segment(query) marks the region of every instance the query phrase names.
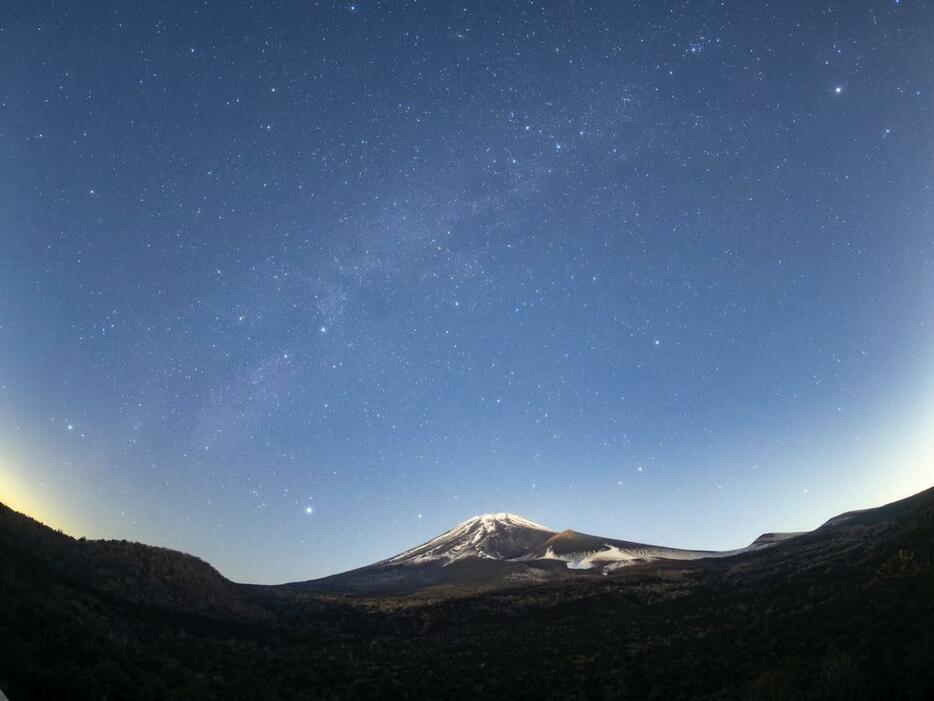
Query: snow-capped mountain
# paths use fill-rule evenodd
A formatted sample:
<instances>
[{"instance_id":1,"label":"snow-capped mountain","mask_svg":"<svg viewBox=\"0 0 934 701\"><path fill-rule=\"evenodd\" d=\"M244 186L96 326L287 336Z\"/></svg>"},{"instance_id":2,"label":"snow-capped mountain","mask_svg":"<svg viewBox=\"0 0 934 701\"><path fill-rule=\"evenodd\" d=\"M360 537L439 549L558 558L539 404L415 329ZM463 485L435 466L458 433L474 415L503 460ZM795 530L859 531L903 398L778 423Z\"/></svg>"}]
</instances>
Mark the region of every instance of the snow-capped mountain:
<instances>
[{"instance_id":1,"label":"snow-capped mountain","mask_svg":"<svg viewBox=\"0 0 934 701\"><path fill-rule=\"evenodd\" d=\"M501 560L509 560L521 558L540 546L554 535L556 531L516 515L504 513L478 515L464 521L450 530L423 544L386 560L381 564L409 564L433 562L447 563L468 558L487 558Z\"/></svg>"},{"instance_id":2,"label":"snow-capped mountain","mask_svg":"<svg viewBox=\"0 0 934 701\"><path fill-rule=\"evenodd\" d=\"M560 532L511 513L495 513L475 516L460 523L452 529L425 543L379 563L385 565L440 563L444 565L468 558L482 558L521 562L541 560L558 560L565 563L568 569L595 569L607 571L631 564L660 560L690 560L726 557L770 546L799 534L793 533L771 533L762 535L747 547L729 551L688 550L606 538L567 530Z\"/></svg>"},{"instance_id":3,"label":"snow-capped mountain","mask_svg":"<svg viewBox=\"0 0 934 701\"><path fill-rule=\"evenodd\" d=\"M590 573L606 575L625 567L654 562L697 560L707 558L723 558L772 547L799 534L772 533L763 535L747 547L730 551L687 550L607 538L567 530L560 532L511 513L491 513L472 517L427 542L372 565L318 580L288 585L292 588L373 594L384 593L407 593L435 587L456 586L484 586L535 582Z\"/></svg>"}]
</instances>

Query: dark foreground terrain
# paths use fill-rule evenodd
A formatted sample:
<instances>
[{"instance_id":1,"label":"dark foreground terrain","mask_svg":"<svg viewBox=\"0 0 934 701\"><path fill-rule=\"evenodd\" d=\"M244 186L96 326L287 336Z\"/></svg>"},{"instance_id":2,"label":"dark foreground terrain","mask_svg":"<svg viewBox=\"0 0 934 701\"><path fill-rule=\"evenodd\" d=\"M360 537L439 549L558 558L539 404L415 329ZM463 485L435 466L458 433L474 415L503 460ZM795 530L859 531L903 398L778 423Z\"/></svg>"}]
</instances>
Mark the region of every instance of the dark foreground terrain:
<instances>
[{"instance_id":1,"label":"dark foreground terrain","mask_svg":"<svg viewBox=\"0 0 934 701\"><path fill-rule=\"evenodd\" d=\"M166 550L120 541L77 541L0 506L0 687L12 701L32 699L518 698L533 697L581 698L934 699L934 489L888 506L835 519L816 531L764 550L726 559L635 565L605 577L587 575L512 588L428 591L409 597L364 598L233 584L199 559Z\"/></svg>"}]
</instances>

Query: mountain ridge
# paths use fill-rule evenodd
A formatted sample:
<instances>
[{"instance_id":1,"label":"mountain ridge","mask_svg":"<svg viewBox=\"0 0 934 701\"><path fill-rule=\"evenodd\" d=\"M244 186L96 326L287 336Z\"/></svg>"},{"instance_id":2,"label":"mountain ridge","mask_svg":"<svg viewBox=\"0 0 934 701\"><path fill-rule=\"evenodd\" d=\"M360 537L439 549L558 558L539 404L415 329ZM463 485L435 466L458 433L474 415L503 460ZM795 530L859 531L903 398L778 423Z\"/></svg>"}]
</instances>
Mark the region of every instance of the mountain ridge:
<instances>
[{"instance_id":1,"label":"mountain ridge","mask_svg":"<svg viewBox=\"0 0 934 701\"><path fill-rule=\"evenodd\" d=\"M795 533L766 532L744 547L727 551L698 550L668 547L587 534L570 529L559 531L511 512L476 514L422 544L385 559L344 572L312 580L284 584L289 589L362 595L410 594L452 586L509 586L573 576L610 574L626 567L662 562L728 558L776 546L802 534Z\"/></svg>"},{"instance_id":2,"label":"mountain ridge","mask_svg":"<svg viewBox=\"0 0 934 701\"><path fill-rule=\"evenodd\" d=\"M589 698L593 690L615 698L881 698L930 698L934 682L934 488L905 499L829 521L813 531L731 557L634 563L602 575L567 568L564 561L512 562L479 557L386 568L386 578L417 574L422 580L395 587L401 595L352 596L346 580L329 590L233 584L197 558L140 544L76 540L6 508L0 508L0 687L11 699L186 698ZM450 572L458 573L454 584L437 578Z\"/></svg>"}]
</instances>

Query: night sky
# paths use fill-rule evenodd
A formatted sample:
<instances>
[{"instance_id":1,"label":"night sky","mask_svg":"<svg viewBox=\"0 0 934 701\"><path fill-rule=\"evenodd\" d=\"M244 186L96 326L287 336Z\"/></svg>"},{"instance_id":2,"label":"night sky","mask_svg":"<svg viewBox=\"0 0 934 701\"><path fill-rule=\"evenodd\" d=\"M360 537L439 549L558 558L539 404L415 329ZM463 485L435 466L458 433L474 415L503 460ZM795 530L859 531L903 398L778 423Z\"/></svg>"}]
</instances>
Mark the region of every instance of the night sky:
<instances>
[{"instance_id":1,"label":"night sky","mask_svg":"<svg viewBox=\"0 0 934 701\"><path fill-rule=\"evenodd\" d=\"M342 3L5 3L0 13L0 500L75 535L132 539L198 554L234 579L263 583L312 578L381 559L427 539L476 513L507 510L554 527L683 547L738 548L764 531L812 528L836 513L902 497L934 483L934 9L925 2L415 2L362 0Z\"/></svg>"}]
</instances>

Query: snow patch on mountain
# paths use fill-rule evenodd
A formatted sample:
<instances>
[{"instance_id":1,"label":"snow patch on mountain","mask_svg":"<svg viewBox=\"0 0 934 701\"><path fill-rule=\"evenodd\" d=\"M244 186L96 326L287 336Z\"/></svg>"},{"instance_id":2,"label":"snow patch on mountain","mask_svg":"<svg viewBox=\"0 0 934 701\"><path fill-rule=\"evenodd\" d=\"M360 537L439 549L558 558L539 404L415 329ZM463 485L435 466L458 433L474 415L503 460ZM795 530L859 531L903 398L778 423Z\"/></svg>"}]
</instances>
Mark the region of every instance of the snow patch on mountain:
<instances>
[{"instance_id":1,"label":"snow patch on mountain","mask_svg":"<svg viewBox=\"0 0 934 701\"><path fill-rule=\"evenodd\" d=\"M604 544L601 549L575 552L556 553L552 548L548 548L541 559L552 559L564 561L569 569L576 569L581 570L599 568L615 569L631 564L662 559L669 560L693 560L720 555L720 553L681 550L647 546L635 548Z\"/></svg>"},{"instance_id":2,"label":"snow patch on mountain","mask_svg":"<svg viewBox=\"0 0 934 701\"><path fill-rule=\"evenodd\" d=\"M618 541L609 541L601 542L593 537L567 531L560 535L568 534L570 538L584 539L591 541L592 547L556 552L555 547L547 544L544 553L530 556L524 559L550 559L564 561L569 569L583 570L600 569L605 573L633 564L662 560L689 561L710 558L724 558L768 548L801 534L799 533L771 533L761 536L748 546L728 551L707 551L687 550Z\"/></svg>"}]
</instances>

